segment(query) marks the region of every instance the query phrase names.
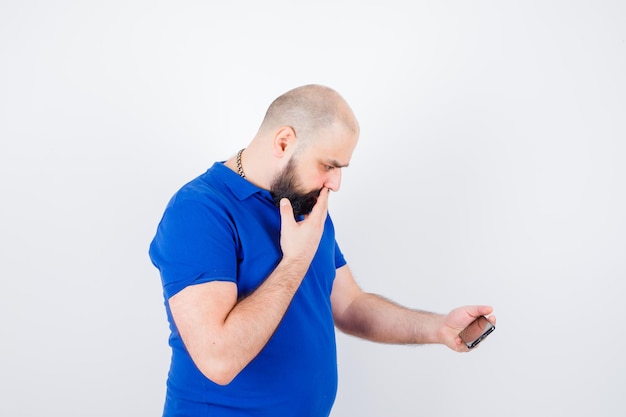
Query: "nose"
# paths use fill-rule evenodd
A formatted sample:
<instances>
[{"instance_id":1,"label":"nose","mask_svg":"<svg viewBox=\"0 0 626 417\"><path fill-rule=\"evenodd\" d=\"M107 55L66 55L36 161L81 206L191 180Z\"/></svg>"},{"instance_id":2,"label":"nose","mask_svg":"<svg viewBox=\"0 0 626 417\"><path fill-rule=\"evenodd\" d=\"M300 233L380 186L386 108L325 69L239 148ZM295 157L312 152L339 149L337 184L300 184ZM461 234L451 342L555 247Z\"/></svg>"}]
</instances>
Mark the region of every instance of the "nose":
<instances>
[{"instance_id":1,"label":"nose","mask_svg":"<svg viewBox=\"0 0 626 417\"><path fill-rule=\"evenodd\" d=\"M336 192L340 189L342 174L341 168L335 168L330 171L326 180L324 184L324 187L329 189L334 192Z\"/></svg>"}]
</instances>

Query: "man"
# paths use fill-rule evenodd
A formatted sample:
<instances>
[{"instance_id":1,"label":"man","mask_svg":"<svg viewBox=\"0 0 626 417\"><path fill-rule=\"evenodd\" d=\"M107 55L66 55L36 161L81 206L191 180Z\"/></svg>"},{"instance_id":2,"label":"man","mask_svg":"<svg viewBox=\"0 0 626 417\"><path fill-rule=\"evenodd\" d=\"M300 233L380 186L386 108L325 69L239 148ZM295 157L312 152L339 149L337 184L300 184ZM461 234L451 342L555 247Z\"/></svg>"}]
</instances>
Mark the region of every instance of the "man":
<instances>
[{"instance_id":1,"label":"man","mask_svg":"<svg viewBox=\"0 0 626 417\"><path fill-rule=\"evenodd\" d=\"M160 270L171 333L172 360L168 377L164 416L262 416L281 417L328 416L335 398L337 383L335 326L343 332L377 342L405 344L441 343L459 352L468 351L457 334L477 316L492 314L489 306L466 306L443 315L408 309L373 294L364 293L356 283L336 241L333 223L327 211L329 192L340 190L342 168L347 167L359 139L359 125L350 107L336 91L321 85L306 85L284 93L271 104L257 133L249 145L229 160L216 163L202 175L182 187L169 202L150 247L151 261Z\"/></svg>"}]
</instances>

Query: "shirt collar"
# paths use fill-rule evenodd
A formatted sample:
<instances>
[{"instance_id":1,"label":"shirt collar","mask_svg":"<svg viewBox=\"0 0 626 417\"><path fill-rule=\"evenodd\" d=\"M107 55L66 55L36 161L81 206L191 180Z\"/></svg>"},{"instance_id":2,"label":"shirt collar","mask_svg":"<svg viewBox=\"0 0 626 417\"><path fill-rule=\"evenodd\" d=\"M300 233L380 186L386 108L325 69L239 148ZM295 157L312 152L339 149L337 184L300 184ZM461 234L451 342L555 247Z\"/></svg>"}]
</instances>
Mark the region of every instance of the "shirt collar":
<instances>
[{"instance_id":1,"label":"shirt collar","mask_svg":"<svg viewBox=\"0 0 626 417\"><path fill-rule=\"evenodd\" d=\"M259 193L272 200L270 192L255 185L245 179L225 165L223 160L219 162L215 162L212 168L223 181L227 188L240 200L244 200L256 193Z\"/></svg>"}]
</instances>

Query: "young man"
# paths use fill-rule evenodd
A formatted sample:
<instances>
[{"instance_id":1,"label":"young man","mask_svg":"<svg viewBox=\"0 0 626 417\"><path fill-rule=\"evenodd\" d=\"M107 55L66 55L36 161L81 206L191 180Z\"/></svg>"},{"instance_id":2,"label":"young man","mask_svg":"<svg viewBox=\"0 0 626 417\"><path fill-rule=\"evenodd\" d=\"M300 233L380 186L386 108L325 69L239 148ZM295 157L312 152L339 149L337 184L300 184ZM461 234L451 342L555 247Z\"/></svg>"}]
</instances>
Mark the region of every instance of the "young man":
<instances>
[{"instance_id":1,"label":"young man","mask_svg":"<svg viewBox=\"0 0 626 417\"><path fill-rule=\"evenodd\" d=\"M376 295L363 292L356 283L336 241L333 224L328 212L329 191L339 191L342 171L349 163L359 137L359 125L349 105L336 91L321 85L306 85L284 93L270 105L258 132L249 145L226 162L217 162L203 174L182 187L169 202L150 247L150 259L160 271L171 334L172 361L168 377L164 416L316 416L329 416L337 388L335 326L343 332L377 342L405 344L441 343L458 352L468 351L457 334L477 316L492 314L491 306L465 306L443 315L405 308Z\"/></svg>"}]
</instances>

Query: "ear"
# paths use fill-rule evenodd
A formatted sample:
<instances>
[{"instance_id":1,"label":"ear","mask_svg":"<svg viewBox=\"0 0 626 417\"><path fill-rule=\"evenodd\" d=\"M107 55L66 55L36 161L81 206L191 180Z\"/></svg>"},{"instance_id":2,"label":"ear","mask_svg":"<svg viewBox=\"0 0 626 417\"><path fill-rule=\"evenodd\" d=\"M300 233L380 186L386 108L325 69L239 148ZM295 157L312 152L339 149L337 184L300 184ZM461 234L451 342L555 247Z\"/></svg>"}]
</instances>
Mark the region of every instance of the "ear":
<instances>
[{"instance_id":1,"label":"ear","mask_svg":"<svg viewBox=\"0 0 626 417\"><path fill-rule=\"evenodd\" d=\"M295 148L296 142L297 140L295 131L292 127L288 126L283 126L277 130L274 136L273 141L273 152L275 157L281 158L292 153Z\"/></svg>"}]
</instances>

